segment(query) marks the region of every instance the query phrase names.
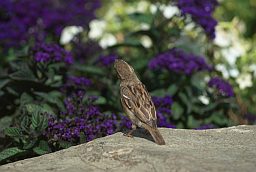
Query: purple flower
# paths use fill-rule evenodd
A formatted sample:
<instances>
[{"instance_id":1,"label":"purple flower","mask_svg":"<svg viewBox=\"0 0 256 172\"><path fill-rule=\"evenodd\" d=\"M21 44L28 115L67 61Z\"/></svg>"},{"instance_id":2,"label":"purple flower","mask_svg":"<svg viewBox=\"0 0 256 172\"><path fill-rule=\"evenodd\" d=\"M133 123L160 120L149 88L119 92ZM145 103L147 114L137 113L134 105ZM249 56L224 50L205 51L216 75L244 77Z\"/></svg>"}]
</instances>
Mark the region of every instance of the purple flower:
<instances>
[{"instance_id":1,"label":"purple flower","mask_svg":"<svg viewBox=\"0 0 256 172\"><path fill-rule=\"evenodd\" d=\"M0 22L0 45L4 46L2 47L7 47L16 46L22 43L27 39L26 32L26 28L22 25L20 21L16 19L13 19L12 21L4 23Z\"/></svg>"},{"instance_id":2,"label":"purple flower","mask_svg":"<svg viewBox=\"0 0 256 172\"><path fill-rule=\"evenodd\" d=\"M73 45L72 51L73 55L80 61L83 63L87 60L94 57L100 52L102 51L102 49L98 44L98 43L93 41L89 41L85 43L83 41L82 43L80 39L78 40L76 40L72 41L72 47Z\"/></svg>"},{"instance_id":3,"label":"purple flower","mask_svg":"<svg viewBox=\"0 0 256 172\"><path fill-rule=\"evenodd\" d=\"M17 46L21 45L27 41L31 38L39 39L46 32L51 34L56 37L59 37L64 27L73 25L87 27L90 21L95 18L95 10L99 8L101 4L99 0L87 1L89 0L77 0L73 1L63 0L44 0L40 1L28 0L21 0L17 1L11 0L1 0L0 5L0 45L7 48L11 46Z\"/></svg>"},{"instance_id":4,"label":"purple flower","mask_svg":"<svg viewBox=\"0 0 256 172\"><path fill-rule=\"evenodd\" d=\"M244 115L245 119L250 123L248 124L255 124L256 122L256 115L251 113L247 113Z\"/></svg>"},{"instance_id":5,"label":"purple flower","mask_svg":"<svg viewBox=\"0 0 256 172\"><path fill-rule=\"evenodd\" d=\"M211 129L216 128L216 126L212 124L206 124L202 125L197 128L196 129L196 130L200 130Z\"/></svg>"},{"instance_id":6,"label":"purple flower","mask_svg":"<svg viewBox=\"0 0 256 172\"><path fill-rule=\"evenodd\" d=\"M67 94L68 95L72 97L72 99L81 98L81 102L85 95L87 88L92 85L92 81L89 79L85 77L75 76L69 76L64 84L60 89L62 92ZM89 96L88 98L87 96L88 102L93 102L98 99L97 98L96 96Z\"/></svg>"},{"instance_id":7,"label":"purple flower","mask_svg":"<svg viewBox=\"0 0 256 172\"><path fill-rule=\"evenodd\" d=\"M152 97L152 99L154 103L155 106L158 107L168 107L170 108L173 103L173 101L171 97L172 96L168 96L168 95L164 97L155 97L157 96Z\"/></svg>"},{"instance_id":8,"label":"purple flower","mask_svg":"<svg viewBox=\"0 0 256 172\"><path fill-rule=\"evenodd\" d=\"M212 77L208 83L209 88L210 87L214 87L215 88L223 95L228 97L232 97L234 96L234 92L232 87L228 82L223 80L223 79L218 77L214 77L213 79Z\"/></svg>"},{"instance_id":9,"label":"purple flower","mask_svg":"<svg viewBox=\"0 0 256 172\"><path fill-rule=\"evenodd\" d=\"M66 109L60 113L59 118L55 118L51 117L48 120L48 127L44 134L49 140L59 141L63 140L71 142L75 144L79 144L81 135L85 135L86 141L89 141L99 137L101 137L112 134L117 131L124 126L128 128L131 123L128 119L118 115L112 114L105 114L100 112L100 108L97 106L92 104L97 97L93 96L87 96L83 90L76 90L64 99L64 103Z\"/></svg>"},{"instance_id":10,"label":"purple flower","mask_svg":"<svg viewBox=\"0 0 256 172\"><path fill-rule=\"evenodd\" d=\"M127 116L121 115L120 126L121 129L132 129L132 122L131 121Z\"/></svg>"},{"instance_id":11,"label":"purple flower","mask_svg":"<svg viewBox=\"0 0 256 172\"><path fill-rule=\"evenodd\" d=\"M99 108L96 106L88 106L87 109L86 113L89 117L93 117L92 116L101 114Z\"/></svg>"},{"instance_id":12,"label":"purple flower","mask_svg":"<svg viewBox=\"0 0 256 172\"><path fill-rule=\"evenodd\" d=\"M212 17L212 13L213 13L215 9L218 4L217 0L178 0L178 6L181 10L183 15L188 14L190 14L191 15L193 20L197 22L205 31L209 36L212 39L216 38L215 37L215 26L217 25L217 21Z\"/></svg>"},{"instance_id":13,"label":"purple flower","mask_svg":"<svg viewBox=\"0 0 256 172\"><path fill-rule=\"evenodd\" d=\"M178 73L184 73L188 75L190 75L195 72L200 71L205 71L203 70L209 71L213 68L212 67L208 65L203 57L198 56L191 54L185 53L185 52L181 50L176 48L172 48L172 49L164 53L158 55L149 62L149 68L152 69L164 68L170 71L172 71Z\"/></svg>"},{"instance_id":14,"label":"purple flower","mask_svg":"<svg viewBox=\"0 0 256 172\"><path fill-rule=\"evenodd\" d=\"M49 118L48 122L49 124L47 129L45 133L45 135L48 139L55 138L56 141L61 140L70 141L68 142L78 143L80 138L80 134L84 134L86 138L86 142L94 139L98 137L101 137L112 134L115 132L117 127L116 116L115 114L108 115L104 114L99 114L95 113L97 114L93 114L94 118L89 118L86 116L76 117L72 119L58 120L54 118Z\"/></svg>"},{"instance_id":15,"label":"purple flower","mask_svg":"<svg viewBox=\"0 0 256 172\"><path fill-rule=\"evenodd\" d=\"M68 79L67 84L68 82L68 85L83 87L86 87L91 85L92 84L91 80L85 77L70 76Z\"/></svg>"},{"instance_id":16,"label":"purple flower","mask_svg":"<svg viewBox=\"0 0 256 172\"><path fill-rule=\"evenodd\" d=\"M102 64L102 65L107 67L113 64L116 59L118 58L117 55L111 54L109 55L103 55L98 58L99 63Z\"/></svg>"},{"instance_id":17,"label":"purple flower","mask_svg":"<svg viewBox=\"0 0 256 172\"><path fill-rule=\"evenodd\" d=\"M94 15L95 10L101 6L100 1L98 0L91 1L85 0L68 1L66 0L58 0L57 3L50 1L49 2L51 6L47 8L47 7L44 9L42 18L44 26L45 26L46 30L54 31L55 34L60 35L62 30L65 26L75 25L76 26L86 26L94 17L95 19L95 13Z\"/></svg>"},{"instance_id":18,"label":"purple flower","mask_svg":"<svg viewBox=\"0 0 256 172\"><path fill-rule=\"evenodd\" d=\"M87 110L87 106L84 105L83 101L86 97L85 91L83 90L78 90L73 92L68 96L64 99L64 104L66 108L66 111L62 112L62 116L80 116L85 115Z\"/></svg>"},{"instance_id":19,"label":"purple flower","mask_svg":"<svg viewBox=\"0 0 256 172\"><path fill-rule=\"evenodd\" d=\"M55 44L37 43L32 49L32 54L35 62L42 63L47 63L60 62L64 62L67 64L72 64L73 62L73 58L70 53L56 44Z\"/></svg>"},{"instance_id":20,"label":"purple flower","mask_svg":"<svg viewBox=\"0 0 256 172\"><path fill-rule=\"evenodd\" d=\"M175 126L168 120L170 120L171 112L171 107L173 103L171 96L166 95L168 96L162 97L152 97L152 99L156 108L156 112L158 120L158 126L161 127L171 128L175 128Z\"/></svg>"}]
</instances>

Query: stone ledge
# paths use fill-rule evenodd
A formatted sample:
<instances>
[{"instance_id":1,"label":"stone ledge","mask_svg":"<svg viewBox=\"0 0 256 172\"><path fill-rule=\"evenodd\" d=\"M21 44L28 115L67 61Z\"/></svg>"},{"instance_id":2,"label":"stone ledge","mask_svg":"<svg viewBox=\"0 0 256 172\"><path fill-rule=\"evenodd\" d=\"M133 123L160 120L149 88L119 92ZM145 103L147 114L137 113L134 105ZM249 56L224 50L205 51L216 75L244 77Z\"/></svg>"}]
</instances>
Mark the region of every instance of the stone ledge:
<instances>
[{"instance_id":1,"label":"stone ledge","mask_svg":"<svg viewBox=\"0 0 256 172\"><path fill-rule=\"evenodd\" d=\"M167 144L163 146L160 146L151 141L150 136L145 134L139 130L134 138L130 138L124 137L122 133L118 133L102 138L97 139L90 142L53 153L0 166L0 172L23 172L27 171L32 172L47 172L51 171L66 172L87 172L100 171L118 172L123 171L146 172L150 171L159 172L173 171L174 172L197 172L214 171L219 172L224 171L251 172L256 169L256 126L246 126L245 125L228 128L205 130L166 129L162 127L160 130Z\"/></svg>"}]
</instances>

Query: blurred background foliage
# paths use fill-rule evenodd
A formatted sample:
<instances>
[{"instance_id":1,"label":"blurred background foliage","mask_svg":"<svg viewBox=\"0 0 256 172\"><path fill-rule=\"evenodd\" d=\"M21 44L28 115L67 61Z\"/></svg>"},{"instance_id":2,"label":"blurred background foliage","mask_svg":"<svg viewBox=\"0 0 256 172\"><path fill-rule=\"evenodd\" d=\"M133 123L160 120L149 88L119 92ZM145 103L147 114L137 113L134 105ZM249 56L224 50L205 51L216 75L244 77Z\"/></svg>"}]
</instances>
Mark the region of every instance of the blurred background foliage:
<instances>
[{"instance_id":1,"label":"blurred background foliage","mask_svg":"<svg viewBox=\"0 0 256 172\"><path fill-rule=\"evenodd\" d=\"M256 12L256 0L235 0L223 1L207 0L196 3L191 0L93 0L89 1L81 0L74 1L58 0L33 1L29 0L20 1L10 0L2 0L0 4L0 164L52 152L130 128L131 124L123 112L119 102L119 84L113 66L115 58L122 58L134 67L138 75L149 91L156 107L159 127L198 129L206 129L224 127L242 124L256 124L256 80Z\"/></svg>"}]
</instances>

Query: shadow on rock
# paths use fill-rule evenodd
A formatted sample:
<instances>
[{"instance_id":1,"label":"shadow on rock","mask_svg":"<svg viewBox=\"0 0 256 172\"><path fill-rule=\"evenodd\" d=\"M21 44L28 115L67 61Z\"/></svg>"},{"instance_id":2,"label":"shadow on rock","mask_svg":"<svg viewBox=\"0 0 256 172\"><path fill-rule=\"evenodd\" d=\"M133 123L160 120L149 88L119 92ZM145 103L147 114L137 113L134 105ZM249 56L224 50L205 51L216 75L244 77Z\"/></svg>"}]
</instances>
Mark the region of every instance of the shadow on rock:
<instances>
[{"instance_id":1,"label":"shadow on rock","mask_svg":"<svg viewBox=\"0 0 256 172\"><path fill-rule=\"evenodd\" d=\"M152 137L148 131L142 128L137 128L132 134L133 137L143 138L148 140L154 142L153 138ZM126 130L122 131L123 134L127 134L129 131L130 130ZM125 136L123 137L128 137L126 136Z\"/></svg>"}]
</instances>

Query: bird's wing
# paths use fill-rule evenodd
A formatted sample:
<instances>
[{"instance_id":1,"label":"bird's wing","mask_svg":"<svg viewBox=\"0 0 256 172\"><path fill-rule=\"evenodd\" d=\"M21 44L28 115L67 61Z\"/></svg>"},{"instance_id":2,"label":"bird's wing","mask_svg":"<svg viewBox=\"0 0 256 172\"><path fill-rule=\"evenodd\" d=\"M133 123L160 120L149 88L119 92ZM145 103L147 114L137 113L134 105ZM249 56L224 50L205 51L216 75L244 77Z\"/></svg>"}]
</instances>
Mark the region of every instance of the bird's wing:
<instances>
[{"instance_id":1,"label":"bird's wing","mask_svg":"<svg viewBox=\"0 0 256 172\"><path fill-rule=\"evenodd\" d=\"M155 107L152 101L150 96L145 87L142 83L136 83L138 84L134 84L123 86L122 85L120 90L121 96L121 101L123 101L126 107L142 122L149 125L150 126L155 128L156 126L156 121L157 119L156 114Z\"/></svg>"}]
</instances>

